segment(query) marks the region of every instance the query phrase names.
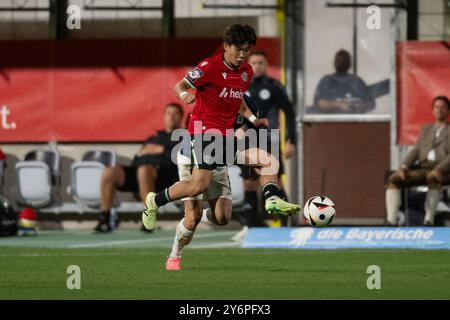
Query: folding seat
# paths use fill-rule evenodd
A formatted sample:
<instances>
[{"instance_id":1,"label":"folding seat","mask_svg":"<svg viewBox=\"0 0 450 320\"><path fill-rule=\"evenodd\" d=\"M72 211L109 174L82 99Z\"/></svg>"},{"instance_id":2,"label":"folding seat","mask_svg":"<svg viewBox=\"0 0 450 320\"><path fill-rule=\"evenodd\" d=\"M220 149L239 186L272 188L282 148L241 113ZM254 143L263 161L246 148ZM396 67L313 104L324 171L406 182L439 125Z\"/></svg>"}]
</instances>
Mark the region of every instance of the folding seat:
<instances>
[{"instance_id":1,"label":"folding seat","mask_svg":"<svg viewBox=\"0 0 450 320\"><path fill-rule=\"evenodd\" d=\"M101 189L100 191L102 173L104 168L108 166L114 167L116 163L116 153L111 150L89 150L82 156L82 160L72 164L71 169L71 181L69 189L69 193L74 198L77 203L93 208L98 208L100 205Z\"/></svg>"},{"instance_id":2,"label":"folding seat","mask_svg":"<svg viewBox=\"0 0 450 320\"><path fill-rule=\"evenodd\" d=\"M60 157L57 151L53 150L34 150L27 153L24 160L20 161L15 164L16 181L15 188L16 201L19 206L38 208L52 206L60 201L58 192L60 184Z\"/></svg>"}]
</instances>

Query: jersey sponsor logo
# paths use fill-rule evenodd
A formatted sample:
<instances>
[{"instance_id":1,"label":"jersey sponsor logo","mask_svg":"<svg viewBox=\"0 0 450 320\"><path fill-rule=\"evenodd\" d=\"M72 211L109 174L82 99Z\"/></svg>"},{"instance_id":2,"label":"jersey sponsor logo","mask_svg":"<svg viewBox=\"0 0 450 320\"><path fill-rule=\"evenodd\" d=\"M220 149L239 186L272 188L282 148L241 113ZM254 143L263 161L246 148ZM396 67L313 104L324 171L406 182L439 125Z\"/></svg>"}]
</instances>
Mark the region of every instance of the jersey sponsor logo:
<instances>
[{"instance_id":1,"label":"jersey sponsor logo","mask_svg":"<svg viewBox=\"0 0 450 320\"><path fill-rule=\"evenodd\" d=\"M227 73L225 72L222 73L224 79L228 78L227 77Z\"/></svg>"},{"instance_id":2,"label":"jersey sponsor logo","mask_svg":"<svg viewBox=\"0 0 450 320\"><path fill-rule=\"evenodd\" d=\"M242 81L246 82L248 79L248 74L245 72L244 71L241 75L241 77Z\"/></svg>"},{"instance_id":3,"label":"jersey sponsor logo","mask_svg":"<svg viewBox=\"0 0 450 320\"><path fill-rule=\"evenodd\" d=\"M199 68L195 68L187 73L186 78L193 83L198 79L202 77L204 73Z\"/></svg>"},{"instance_id":4,"label":"jersey sponsor logo","mask_svg":"<svg viewBox=\"0 0 450 320\"><path fill-rule=\"evenodd\" d=\"M228 98L238 99L242 99L245 92L239 89L239 92L238 90L234 90L231 88L227 88L225 86L219 95L219 97L224 98Z\"/></svg>"}]
</instances>

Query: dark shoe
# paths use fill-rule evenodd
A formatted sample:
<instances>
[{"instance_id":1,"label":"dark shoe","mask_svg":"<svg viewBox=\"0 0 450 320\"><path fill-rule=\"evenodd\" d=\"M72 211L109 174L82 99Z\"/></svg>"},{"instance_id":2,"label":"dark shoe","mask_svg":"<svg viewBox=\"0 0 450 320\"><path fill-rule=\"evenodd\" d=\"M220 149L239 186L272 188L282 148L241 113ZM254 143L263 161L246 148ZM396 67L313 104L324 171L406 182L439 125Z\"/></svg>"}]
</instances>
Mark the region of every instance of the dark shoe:
<instances>
[{"instance_id":1,"label":"dark shoe","mask_svg":"<svg viewBox=\"0 0 450 320\"><path fill-rule=\"evenodd\" d=\"M108 233L113 231L113 227L110 222L111 218L111 214L109 213L106 214L102 213L101 213L99 217L99 220L97 225L94 229L94 232L97 233Z\"/></svg>"},{"instance_id":2,"label":"dark shoe","mask_svg":"<svg viewBox=\"0 0 450 320\"><path fill-rule=\"evenodd\" d=\"M389 222L385 222L383 226L386 227L398 227L398 225L392 224Z\"/></svg>"},{"instance_id":3,"label":"dark shoe","mask_svg":"<svg viewBox=\"0 0 450 320\"><path fill-rule=\"evenodd\" d=\"M424 221L423 226L435 226L433 225L435 224L430 221Z\"/></svg>"}]
</instances>

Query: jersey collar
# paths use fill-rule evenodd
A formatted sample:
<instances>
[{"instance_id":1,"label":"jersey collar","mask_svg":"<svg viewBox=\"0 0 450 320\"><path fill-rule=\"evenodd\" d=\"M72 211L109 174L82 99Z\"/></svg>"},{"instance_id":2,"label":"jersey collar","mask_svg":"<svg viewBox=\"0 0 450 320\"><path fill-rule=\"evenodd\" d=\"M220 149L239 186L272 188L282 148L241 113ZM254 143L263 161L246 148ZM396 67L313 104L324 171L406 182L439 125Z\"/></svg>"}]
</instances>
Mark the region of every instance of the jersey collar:
<instances>
[{"instance_id":1,"label":"jersey collar","mask_svg":"<svg viewBox=\"0 0 450 320\"><path fill-rule=\"evenodd\" d=\"M231 70L234 70L232 71L239 69L239 67L235 69L235 68L232 67L228 64L226 62L222 54L222 60L225 66Z\"/></svg>"}]
</instances>

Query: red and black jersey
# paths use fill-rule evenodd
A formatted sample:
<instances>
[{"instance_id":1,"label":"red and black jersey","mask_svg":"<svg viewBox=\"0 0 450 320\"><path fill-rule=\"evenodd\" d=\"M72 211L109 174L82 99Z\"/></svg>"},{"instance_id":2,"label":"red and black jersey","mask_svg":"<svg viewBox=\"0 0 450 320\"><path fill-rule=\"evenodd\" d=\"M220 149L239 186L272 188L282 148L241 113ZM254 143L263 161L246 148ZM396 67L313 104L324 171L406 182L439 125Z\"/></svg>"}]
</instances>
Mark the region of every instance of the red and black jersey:
<instances>
[{"instance_id":1,"label":"red and black jersey","mask_svg":"<svg viewBox=\"0 0 450 320\"><path fill-rule=\"evenodd\" d=\"M221 53L203 60L192 70L188 72L184 79L196 90L196 100L189 124L188 131L192 134L202 133L209 129L216 129L220 131L222 135L226 135L226 129L233 129L233 125L239 112L242 99L251 81L253 74L251 66L245 62L235 69L226 64ZM201 121L201 126L194 127L194 121Z\"/></svg>"}]
</instances>

